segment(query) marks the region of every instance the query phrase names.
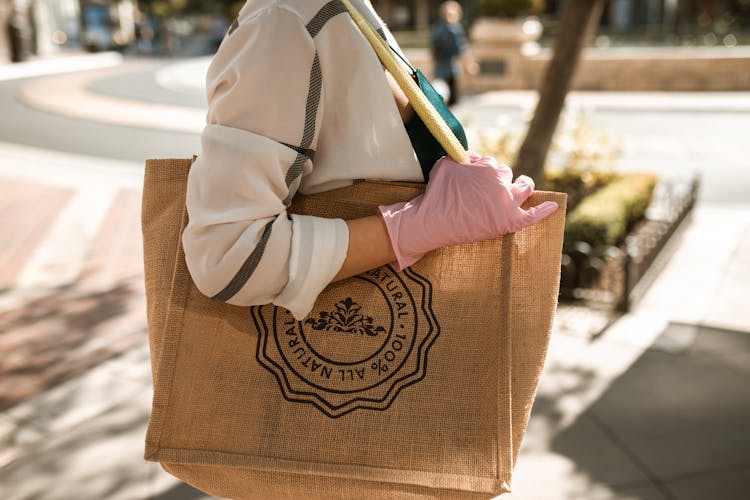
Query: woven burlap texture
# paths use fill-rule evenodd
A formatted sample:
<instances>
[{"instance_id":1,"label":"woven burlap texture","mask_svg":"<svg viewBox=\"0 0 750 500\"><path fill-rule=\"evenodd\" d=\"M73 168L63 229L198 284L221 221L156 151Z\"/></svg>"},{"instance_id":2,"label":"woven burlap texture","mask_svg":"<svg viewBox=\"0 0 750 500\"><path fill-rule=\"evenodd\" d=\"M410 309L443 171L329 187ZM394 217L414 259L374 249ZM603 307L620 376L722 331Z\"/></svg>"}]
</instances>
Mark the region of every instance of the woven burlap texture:
<instances>
[{"instance_id":1,"label":"woven burlap texture","mask_svg":"<svg viewBox=\"0 0 750 500\"><path fill-rule=\"evenodd\" d=\"M191 160L149 160L146 166L142 212L149 332L154 380L153 408L146 439L146 459L160 462L174 475L215 496L230 498L486 498L509 491L511 475L528 419L546 352L557 299L566 196L558 193L534 193L530 205L553 199L562 207L542 223L494 240L436 250L400 274L387 267L328 286L305 322L293 322L285 310L269 306L241 309L206 297L194 287L185 264L179 237L186 223L185 188ZM412 199L423 186L363 181L347 188L296 198L290 212L319 216L351 218L374 214L377 205ZM362 328L329 329L325 322L341 313Z\"/></svg>"}]
</instances>

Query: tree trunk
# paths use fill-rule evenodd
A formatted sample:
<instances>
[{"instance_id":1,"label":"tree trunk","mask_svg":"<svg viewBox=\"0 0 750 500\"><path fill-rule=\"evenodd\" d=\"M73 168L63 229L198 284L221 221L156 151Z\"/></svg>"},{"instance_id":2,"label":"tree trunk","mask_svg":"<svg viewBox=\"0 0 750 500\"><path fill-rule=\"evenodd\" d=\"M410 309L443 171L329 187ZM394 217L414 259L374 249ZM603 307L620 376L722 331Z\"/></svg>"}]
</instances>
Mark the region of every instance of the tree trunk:
<instances>
[{"instance_id":1,"label":"tree trunk","mask_svg":"<svg viewBox=\"0 0 750 500\"><path fill-rule=\"evenodd\" d=\"M604 6L604 0L568 0L565 4L552 58L548 65L539 93L538 103L526 136L517 156L514 169L515 174L524 174L534 178L541 178L548 151L581 53L591 33L595 32Z\"/></svg>"}]
</instances>

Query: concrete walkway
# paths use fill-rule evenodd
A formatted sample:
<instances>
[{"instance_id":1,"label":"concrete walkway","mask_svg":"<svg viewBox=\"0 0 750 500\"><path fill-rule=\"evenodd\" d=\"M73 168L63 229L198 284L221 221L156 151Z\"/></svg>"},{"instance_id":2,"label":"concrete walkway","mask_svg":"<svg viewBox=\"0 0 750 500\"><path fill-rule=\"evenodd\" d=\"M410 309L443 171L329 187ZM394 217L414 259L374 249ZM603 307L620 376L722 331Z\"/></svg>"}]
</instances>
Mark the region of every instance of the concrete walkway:
<instances>
[{"instance_id":1,"label":"concrete walkway","mask_svg":"<svg viewBox=\"0 0 750 500\"><path fill-rule=\"evenodd\" d=\"M150 379L142 286L139 220L141 164L59 153L0 143L0 180L3 186L0 234L0 490L4 499L208 499L142 459L143 438L150 407ZM670 257L645 297L632 312L619 318L601 335L591 335L613 317L567 306L560 309L546 367L515 476L511 499L745 499L750 488L750 394L746 386L750 369L750 198L747 203L702 203L668 249ZM75 97L94 98L91 78L74 90ZM117 113L110 107L105 113L110 121ZM172 119L156 117L154 127ZM130 102L133 108L149 104Z\"/></svg>"},{"instance_id":2,"label":"concrete walkway","mask_svg":"<svg viewBox=\"0 0 750 500\"><path fill-rule=\"evenodd\" d=\"M42 59L12 64L0 64L0 81L5 81L15 79L28 78L36 76L47 76L55 74L117 66L123 62L123 57L117 52L103 52L98 54L77 54L59 55L52 59Z\"/></svg>"}]
</instances>

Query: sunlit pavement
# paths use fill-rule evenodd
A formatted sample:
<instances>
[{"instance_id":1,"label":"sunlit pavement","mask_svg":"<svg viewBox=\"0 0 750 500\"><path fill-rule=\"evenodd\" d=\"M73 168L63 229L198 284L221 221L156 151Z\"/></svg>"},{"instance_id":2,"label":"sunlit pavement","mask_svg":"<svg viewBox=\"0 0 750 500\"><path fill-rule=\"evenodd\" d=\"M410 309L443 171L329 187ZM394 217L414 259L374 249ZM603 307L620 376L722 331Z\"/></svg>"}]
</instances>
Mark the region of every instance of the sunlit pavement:
<instances>
[{"instance_id":1,"label":"sunlit pavement","mask_svg":"<svg viewBox=\"0 0 750 500\"><path fill-rule=\"evenodd\" d=\"M143 158L150 156L188 156L196 151L203 113L199 74L205 70L206 59L165 67L164 61L138 61L41 79L9 78L0 85L1 105L12 112L16 127L5 121L0 127L0 178L3 184L0 263L0 490L7 499L193 499L205 497L142 460L143 437L150 407L150 382L140 255L139 202ZM750 125L749 93L682 96L671 101L642 94L636 103L630 94L573 95L589 106L607 96L596 118L635 137L625 161L648 168L679 174L678 166L704 172L704 192L697 210L668 250L670 257L643 300L628 314L619 319L579 309L561 308L541 385L509 498L526 499L744 499L750 486L750 398L746 383L750 370L750 198L747 146L738 127ZM486 125L499 110L519 117L530 94L492 93L465 99L458 112ZM627 119L607 122L602 118L619 107ZM698 142L699 126L686 126L685 120L709 120ZM649 128L666 124L661 137L649 137ZM590 336L611 319L616 321L599 336Z\"/></svg>"}]
</instances>

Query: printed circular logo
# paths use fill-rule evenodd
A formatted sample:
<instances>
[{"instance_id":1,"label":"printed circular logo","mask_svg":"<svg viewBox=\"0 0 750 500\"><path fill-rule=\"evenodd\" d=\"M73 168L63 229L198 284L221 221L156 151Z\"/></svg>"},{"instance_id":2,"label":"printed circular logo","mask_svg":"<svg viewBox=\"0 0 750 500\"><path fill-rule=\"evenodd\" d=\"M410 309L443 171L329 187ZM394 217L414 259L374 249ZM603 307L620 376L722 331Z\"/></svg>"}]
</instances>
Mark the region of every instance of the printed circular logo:
<instances>
[{"instance_id":1,"label":"printed circular logo","mask_svg":"<svg viewBox=\"0 0 750 500\"><path fill-rule=\"evenodd\" d=\"M358 408L386 410L403 388L425 377L428 351L440 331L431 308L432 286L428 280L409 269L397 274L389 265L329 286L319 297L315 308L307 318L298 322L286 309L270 306L259 306L252 309L259 336L258 361L275 375L285 398L291 401L312 403L330 417L338 417Z\"/></svg>"}]
</instances>

